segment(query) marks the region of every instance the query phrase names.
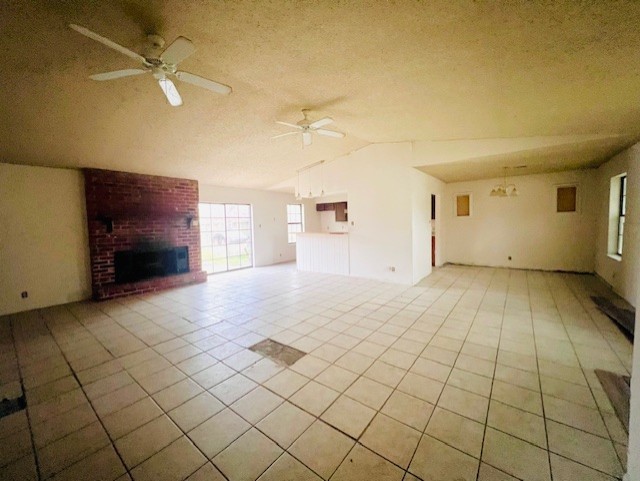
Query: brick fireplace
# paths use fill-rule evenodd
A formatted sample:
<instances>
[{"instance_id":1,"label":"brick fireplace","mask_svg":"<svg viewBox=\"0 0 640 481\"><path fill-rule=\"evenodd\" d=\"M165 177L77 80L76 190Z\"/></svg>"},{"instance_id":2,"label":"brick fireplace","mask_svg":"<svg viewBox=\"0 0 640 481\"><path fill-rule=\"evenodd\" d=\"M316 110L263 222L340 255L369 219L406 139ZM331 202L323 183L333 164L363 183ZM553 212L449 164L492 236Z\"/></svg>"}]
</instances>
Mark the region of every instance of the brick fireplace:
<instances>
[{"instance_id":1,"label":"brick fireplace","mask_svg":"<svg viewBox=\"0 0 640 481\"><path fill-rule=\"evenodd\" d=\"M113 298L131 294L140 294L183 285L206 281L206 273L201 270L200 238L198 221L198 181L85 168L84 173L90 252L93 298L99 300ZM119 271L116 276L116 256Z\"/></svg>"}]
</instances>

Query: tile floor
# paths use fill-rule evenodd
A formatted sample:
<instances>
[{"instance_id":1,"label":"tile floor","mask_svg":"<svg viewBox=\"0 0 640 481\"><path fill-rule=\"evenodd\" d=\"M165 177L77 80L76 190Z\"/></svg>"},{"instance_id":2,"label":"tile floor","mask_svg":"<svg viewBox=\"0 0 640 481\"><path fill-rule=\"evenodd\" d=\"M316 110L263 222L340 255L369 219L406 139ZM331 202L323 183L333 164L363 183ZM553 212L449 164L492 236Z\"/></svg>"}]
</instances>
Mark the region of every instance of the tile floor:
<instances>
[{"instance_id":1,"label":"tile floor","mask_svg":"<svg viewBox=\"0 0 640 481\"><path fill-rule=\"evenodd\" d=\"M157 294L100 303L82 302L0 318L0 389L3 397L16 397L25 389L28 409L0 419L0 478L4 480L235 480L386 480L465 481L550 480L559 481L620 479L624 471L627 438L594 374L594 367L629 373L633 347L594 306L588 296L605 288L594 277L498 269L449 266L438 270L415 288L345 277L296 272L294 265L282 265L213 276L207 283ZM309 353L288 369L246 348L268 337Z\"/></svg>"}]
</instances>

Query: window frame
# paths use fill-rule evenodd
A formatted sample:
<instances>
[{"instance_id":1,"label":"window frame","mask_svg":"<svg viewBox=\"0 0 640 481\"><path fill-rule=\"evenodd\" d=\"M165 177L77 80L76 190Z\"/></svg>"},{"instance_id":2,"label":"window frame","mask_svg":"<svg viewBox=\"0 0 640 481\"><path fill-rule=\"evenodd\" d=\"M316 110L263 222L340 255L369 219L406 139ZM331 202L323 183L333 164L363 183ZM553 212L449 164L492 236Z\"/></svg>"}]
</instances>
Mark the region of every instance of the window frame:
<instances>
[{"instance_id":1,"label":"window frame","mask_svg":"<svg viewBox=\"0 0 640 481\"><path fill-rule=\"evenodd\" d=\"M294 204L287 204L287 209L286 213L287 217L287 228L288 244L296 244L296 234L305 232L304 219L304 204L300 203L296 203ZM291 222L291 215L295 215L300 214L300 222ZM290 212L290 208L295 208L299 209L299 212ZM300 230L292 230L292 226L300 226Z\"/></svg>"},{"instance_id":2,"label":"window frame","mask_svg":"<svg viewBox=\"0 0 640 481\"><path fill-rule=\"evenodd\" d=\"M624 227L626 216L627 178L627 174L623 174L625 175L620 176L620 188L618 208L617 238L616 249L616 253L618 256L622 256L623 249L623 245Z\"/></svg>"}]
</instances>

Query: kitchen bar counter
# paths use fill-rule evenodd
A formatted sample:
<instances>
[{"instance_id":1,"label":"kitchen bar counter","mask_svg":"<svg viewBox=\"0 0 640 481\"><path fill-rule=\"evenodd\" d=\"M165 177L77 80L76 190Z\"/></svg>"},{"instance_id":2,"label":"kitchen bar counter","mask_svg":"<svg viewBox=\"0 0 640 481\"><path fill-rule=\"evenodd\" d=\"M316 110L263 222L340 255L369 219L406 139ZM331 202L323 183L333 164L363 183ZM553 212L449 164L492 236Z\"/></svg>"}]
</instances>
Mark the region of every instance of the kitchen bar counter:
<instances>
[{"instance_id":1,"label":"kitchen bar counter","mask_svg":"<svg viewBox=\"0 0 640 481\"><path fill-rule=\"evenodd\" d=\"M345 233L298 233L296 236L296 248L297 270L304 271L349 275L349 236Z\"/></svg>"}]
</instances>

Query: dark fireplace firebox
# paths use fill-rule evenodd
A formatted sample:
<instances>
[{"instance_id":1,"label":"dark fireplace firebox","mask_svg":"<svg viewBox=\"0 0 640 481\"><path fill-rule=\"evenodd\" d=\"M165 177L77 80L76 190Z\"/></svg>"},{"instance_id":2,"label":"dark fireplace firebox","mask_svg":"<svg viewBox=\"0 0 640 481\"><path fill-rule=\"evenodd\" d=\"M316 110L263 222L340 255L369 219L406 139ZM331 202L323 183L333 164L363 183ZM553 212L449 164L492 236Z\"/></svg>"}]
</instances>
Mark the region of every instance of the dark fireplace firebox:
<instances>
[{"instance_id":1,"label":"dark fireplace firebox","mask_svg":"<svg viewBox=\"0 0 640 481\"><path fill-rule=\"evenodd\" d=\"M180 247L121 251L114 253L115 283L120 284L135 282L154 277L161 277L189 272L189 259L187 246Z\"/></svg>"}]
</instances>

